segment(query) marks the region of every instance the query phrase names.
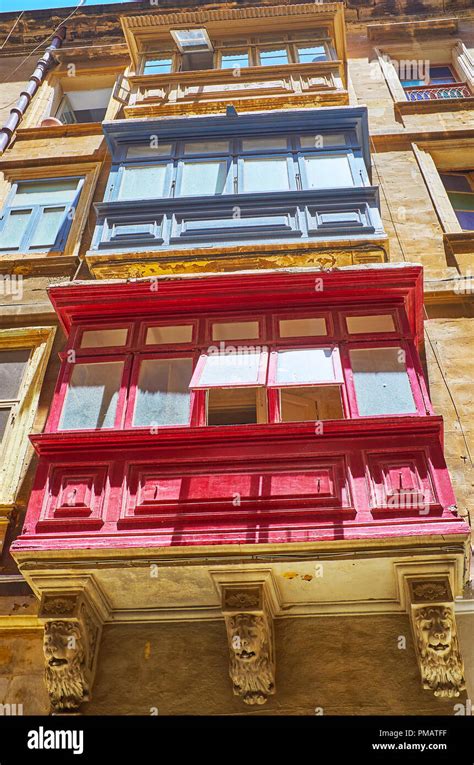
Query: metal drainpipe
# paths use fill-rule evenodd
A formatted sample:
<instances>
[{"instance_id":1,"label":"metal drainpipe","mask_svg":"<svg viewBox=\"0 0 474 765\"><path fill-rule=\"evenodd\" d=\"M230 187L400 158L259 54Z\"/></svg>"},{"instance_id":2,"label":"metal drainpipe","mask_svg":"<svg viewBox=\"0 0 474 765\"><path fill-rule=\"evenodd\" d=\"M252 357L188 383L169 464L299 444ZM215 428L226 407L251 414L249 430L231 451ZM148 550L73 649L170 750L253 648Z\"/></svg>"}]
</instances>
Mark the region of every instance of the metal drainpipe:
<instances>
[{"instance_id":1,"label":"metal drainpipe","mask_svg":"<svg viewBox=\"0 0 474 765\"><path fill-rule=\"evenodd\" d=\"M35 69L29 80L25 90L21 92L20 97L17 103L11 110L9 118L5 125L0 129L0 155L2 155L7 148L15 131L22 119L31 101L44 79L47 72L55 62L54 51L60 49L66 36L66 27L59 27L50 45L45 50L43 55L38 61Z\"/></svg>"}]
</instances>

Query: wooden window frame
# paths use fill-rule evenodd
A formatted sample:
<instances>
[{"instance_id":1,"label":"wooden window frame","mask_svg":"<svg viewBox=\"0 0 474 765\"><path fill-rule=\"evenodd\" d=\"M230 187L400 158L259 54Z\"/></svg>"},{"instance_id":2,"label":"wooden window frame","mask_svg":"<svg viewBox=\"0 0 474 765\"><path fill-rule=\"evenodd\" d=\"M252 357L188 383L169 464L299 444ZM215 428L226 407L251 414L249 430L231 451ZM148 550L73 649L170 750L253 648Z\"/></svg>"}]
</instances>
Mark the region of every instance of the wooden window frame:
<instances>
[{"instance_id":1,"label":"wooden window frame","mask_svg":"<svg viewBox=\"0 0 474 765\"><path fill-rule=\"evenodd\" d=\"M28 437L34 427L42 385L52 348L57 327L49 326L0 329L0 350L30 350L30 356L21 382L18 404L14 410L6 427L0 451L0 550L2 545L8 522L9 512L15 507L16 497L27 469L31 453L31 448Z\"/></svg>"},{"instance_id":2,"label":"wooden window frame","mask_svg":"<svg viewBox=\"0 0 474 765\"><path fill-rule=\"evenodd\" d=\"M14 211L30 211L29 220L19 246L15 248L0 250L0 254L5 255L16 253L40 254L63 251L71 231L72 223L77 209L84 184L84 178L79 176L72 175L65 177L40 179L42 183L46 183L65 180L77 180L74 199L72 203L61 202L40 204L41 203L17 206L13 204L20 185L25 185L37 183L38 179L19 180L18 178L12 182L10 190L4 206L0 212L0 242L3 229ZM52 246L42 246L33 247L31 241L36 232L42 216L46 210L64 207L62 222ZM72 210L74 215L69 217Z\"/></svg>"},{"instance_id":3,"label":"wooden window frame","mask_svg":"<svg viewBox=\"0 0 474 765\"><path fill-rule=\"evenodd\" d=\"M77 163L54 166L26 167L15 167L2 169L6 180L4 197L0 199L0 210L5 209L5 203L9 197L12 186L18 182L31 181L40 182L70 178L83 178L83 184L77 200L77 206L62 250L31 250L24 252L13 250L0 253L0 259L11 258L12 255L24 255L28 257L45 257L45 251L49 257L55 254L59 256L74 258L78 256L81 244L82 234L86 224L100 170L100 163Z\"/></svg>"},{"instance_id":4,"label":"wooden window frame","mask_svg":"<svg viewBox=\"0 0 474 765\"><path fill-rule=\"evenodd\" d=\"M192 375L195 373L198 352L184 349L181 352L170 349L159 353L155 352L135 353L131 363L130 379L128 389L128 399L125 406L124 427L126 429L140 430L156 427L170 429L183 428L187 428L191 426L195 401L195 391L189 386L190 399L189 400L189 419L187 425L178 424L138 426L133 424L138 394L138 383L141 363L146 360L183 359L191 359L193 368Z\"/></svg>"},{"instance_id":5,"label":"wooden window frame","mask_svg":"<svg viewBox=\"0 0 474 765\"><path fill-rule=\"evenodd\" d=\"M421 366L416 362L417 357L409 343L400 338L392 340L380 338L376 340L355 341L344 343L341 349L341 359L344 378L344 384L347 394L350 418L359 419L370 417L382 418L389 417L423 416L434 413L428 405L427 393L420 380ZM372 348L399 348L405 352L405 363L407 375L417 412L409 413L400 413L361 415L358 406L353 372L350 357L350 351L367 349Z\"/></svg>"}]
</instances>

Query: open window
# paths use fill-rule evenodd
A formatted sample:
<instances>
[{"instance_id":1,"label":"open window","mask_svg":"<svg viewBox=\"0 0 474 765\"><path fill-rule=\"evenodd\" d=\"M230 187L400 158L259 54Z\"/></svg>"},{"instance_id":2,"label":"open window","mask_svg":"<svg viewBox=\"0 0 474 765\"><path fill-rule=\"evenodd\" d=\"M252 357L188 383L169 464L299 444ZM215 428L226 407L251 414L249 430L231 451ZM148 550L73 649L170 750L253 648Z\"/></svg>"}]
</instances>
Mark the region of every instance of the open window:
<instances>
[{"instance_id":1,"label":"open window","mask_svg":"<svg viewBox=\"0 0 474 765\"><path fill-rule=\"evenodd\" d=\"M205 28L198 29L170 30L171 35L178 49L182 55L181 60L181 71L193 71L213 68L213 47Z\"/></svg>"},{"instance_id":2,"label":"open window","mask_svg":"<svg viewBox=\"0 0 474 765\"><path fill-rule=\"evenodd\" d=\"M334 347L321 347L317 348L283 349L271 353L269 372L269 386L277 397L276 403L280 421L284 422L313 420L342 419L344 415L342 396L343 375L338 349Z\"/></svg>"},{"instance_id":3,"label":"open window","mask_svg":"<svg viewBox=\"0 0 474 765\"><path fill-rule=\"evenodd\" d=\"M93 90L77 90L64 92L64 94L55 117L65 124L102 122L104 120L112 92L112 87L108 88L101 88Z\"/></svg>"}]
</instances>

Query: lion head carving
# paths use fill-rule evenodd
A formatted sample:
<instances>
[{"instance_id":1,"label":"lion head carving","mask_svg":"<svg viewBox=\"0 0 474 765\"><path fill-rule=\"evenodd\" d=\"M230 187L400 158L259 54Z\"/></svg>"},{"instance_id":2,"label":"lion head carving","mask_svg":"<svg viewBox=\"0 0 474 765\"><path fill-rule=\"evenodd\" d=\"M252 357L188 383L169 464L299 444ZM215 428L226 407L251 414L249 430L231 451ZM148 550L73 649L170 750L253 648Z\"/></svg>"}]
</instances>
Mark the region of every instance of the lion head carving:
<instances>
[{"instance_id":1,"label":"lion head carving","mask_svg":"<svg viewBox=\"0 0 474 765\"><path fill-rule=\"evenodd\" d=\"M241 696L244 702L251 705L263 704L267 701L267 697L275 692L272 638L268 623L264 616L245 613L240 613L228 618L228 629L230 648L230 676L233 683L234 694Z\"/></svg>"},{"instance_id":2,"label":"lion head carving","mask_svg":"<svg viewBox=\"0 0 474 765\"><path fill-rule=\"evenodd\" d=\"M44 642L43 646L46 661L45 676L47 686L53 711L59 712L76 710L82 702L88 700L89 696L85 675L86 661L86 650L80 625L75 622L63 620L45 622Z\"/></svg>"},{"instance_id":3,"label":"lion head carving","mask_svg":"<svg viewBox=\"0 0 474 765\"><path fill-rule=\"evenodd\" d=\"M428 606L416 609L414 622L420 659L423 687L434 691L435 696L444 697L457 697L465 687L463 668L457 637L454 616L451 608L444 606Z\"/></svg>"}]
</instances>

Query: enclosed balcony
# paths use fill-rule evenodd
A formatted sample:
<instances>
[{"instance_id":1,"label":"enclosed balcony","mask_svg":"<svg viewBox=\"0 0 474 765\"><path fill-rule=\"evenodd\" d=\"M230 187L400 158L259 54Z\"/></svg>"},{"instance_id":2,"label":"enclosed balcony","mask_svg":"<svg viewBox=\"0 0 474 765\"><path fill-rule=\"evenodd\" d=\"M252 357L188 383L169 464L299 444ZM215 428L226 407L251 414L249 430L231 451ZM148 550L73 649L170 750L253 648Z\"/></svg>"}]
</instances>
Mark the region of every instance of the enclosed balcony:
<instances>
[{"instance_id":1,"label":"enclosed balcony","mask_svg":"<svg viewBox=\"0 0 474 765\"><path fill-rule=\"evenodd\" d=\"M139 121L123 120L103 125L112 158L112 167L103 203L96 204L97 224L91 248L86 256L89 265L97 276L133 276L189 270L221 271L255 267L257 259L260 267L315 265L328 256L329 246L346 256L344 262L329 258L330 264L347 265L385 260L387 238L380 219L378 189L372 185L366 108L299 110L239 115L234 112L215 117Z\"/></svg>"},{"instance_id":2,"label":"enclosed balcony","mask_svg":"<svg viewBox=\"0 0 474 765\"><path fill-rule=\"evenodd\" d=\"M331 106L348 104L343 8L341 3L283 5L273 5L249 8L224 8L178 13L171 15L159 14L123 17L122 23L132 63L127 78L131 88L129 102L125 109L127 118L217 113L231 103L241 111L256 109L263 110L317 105Z\"/></svg>"}]
</instances>

